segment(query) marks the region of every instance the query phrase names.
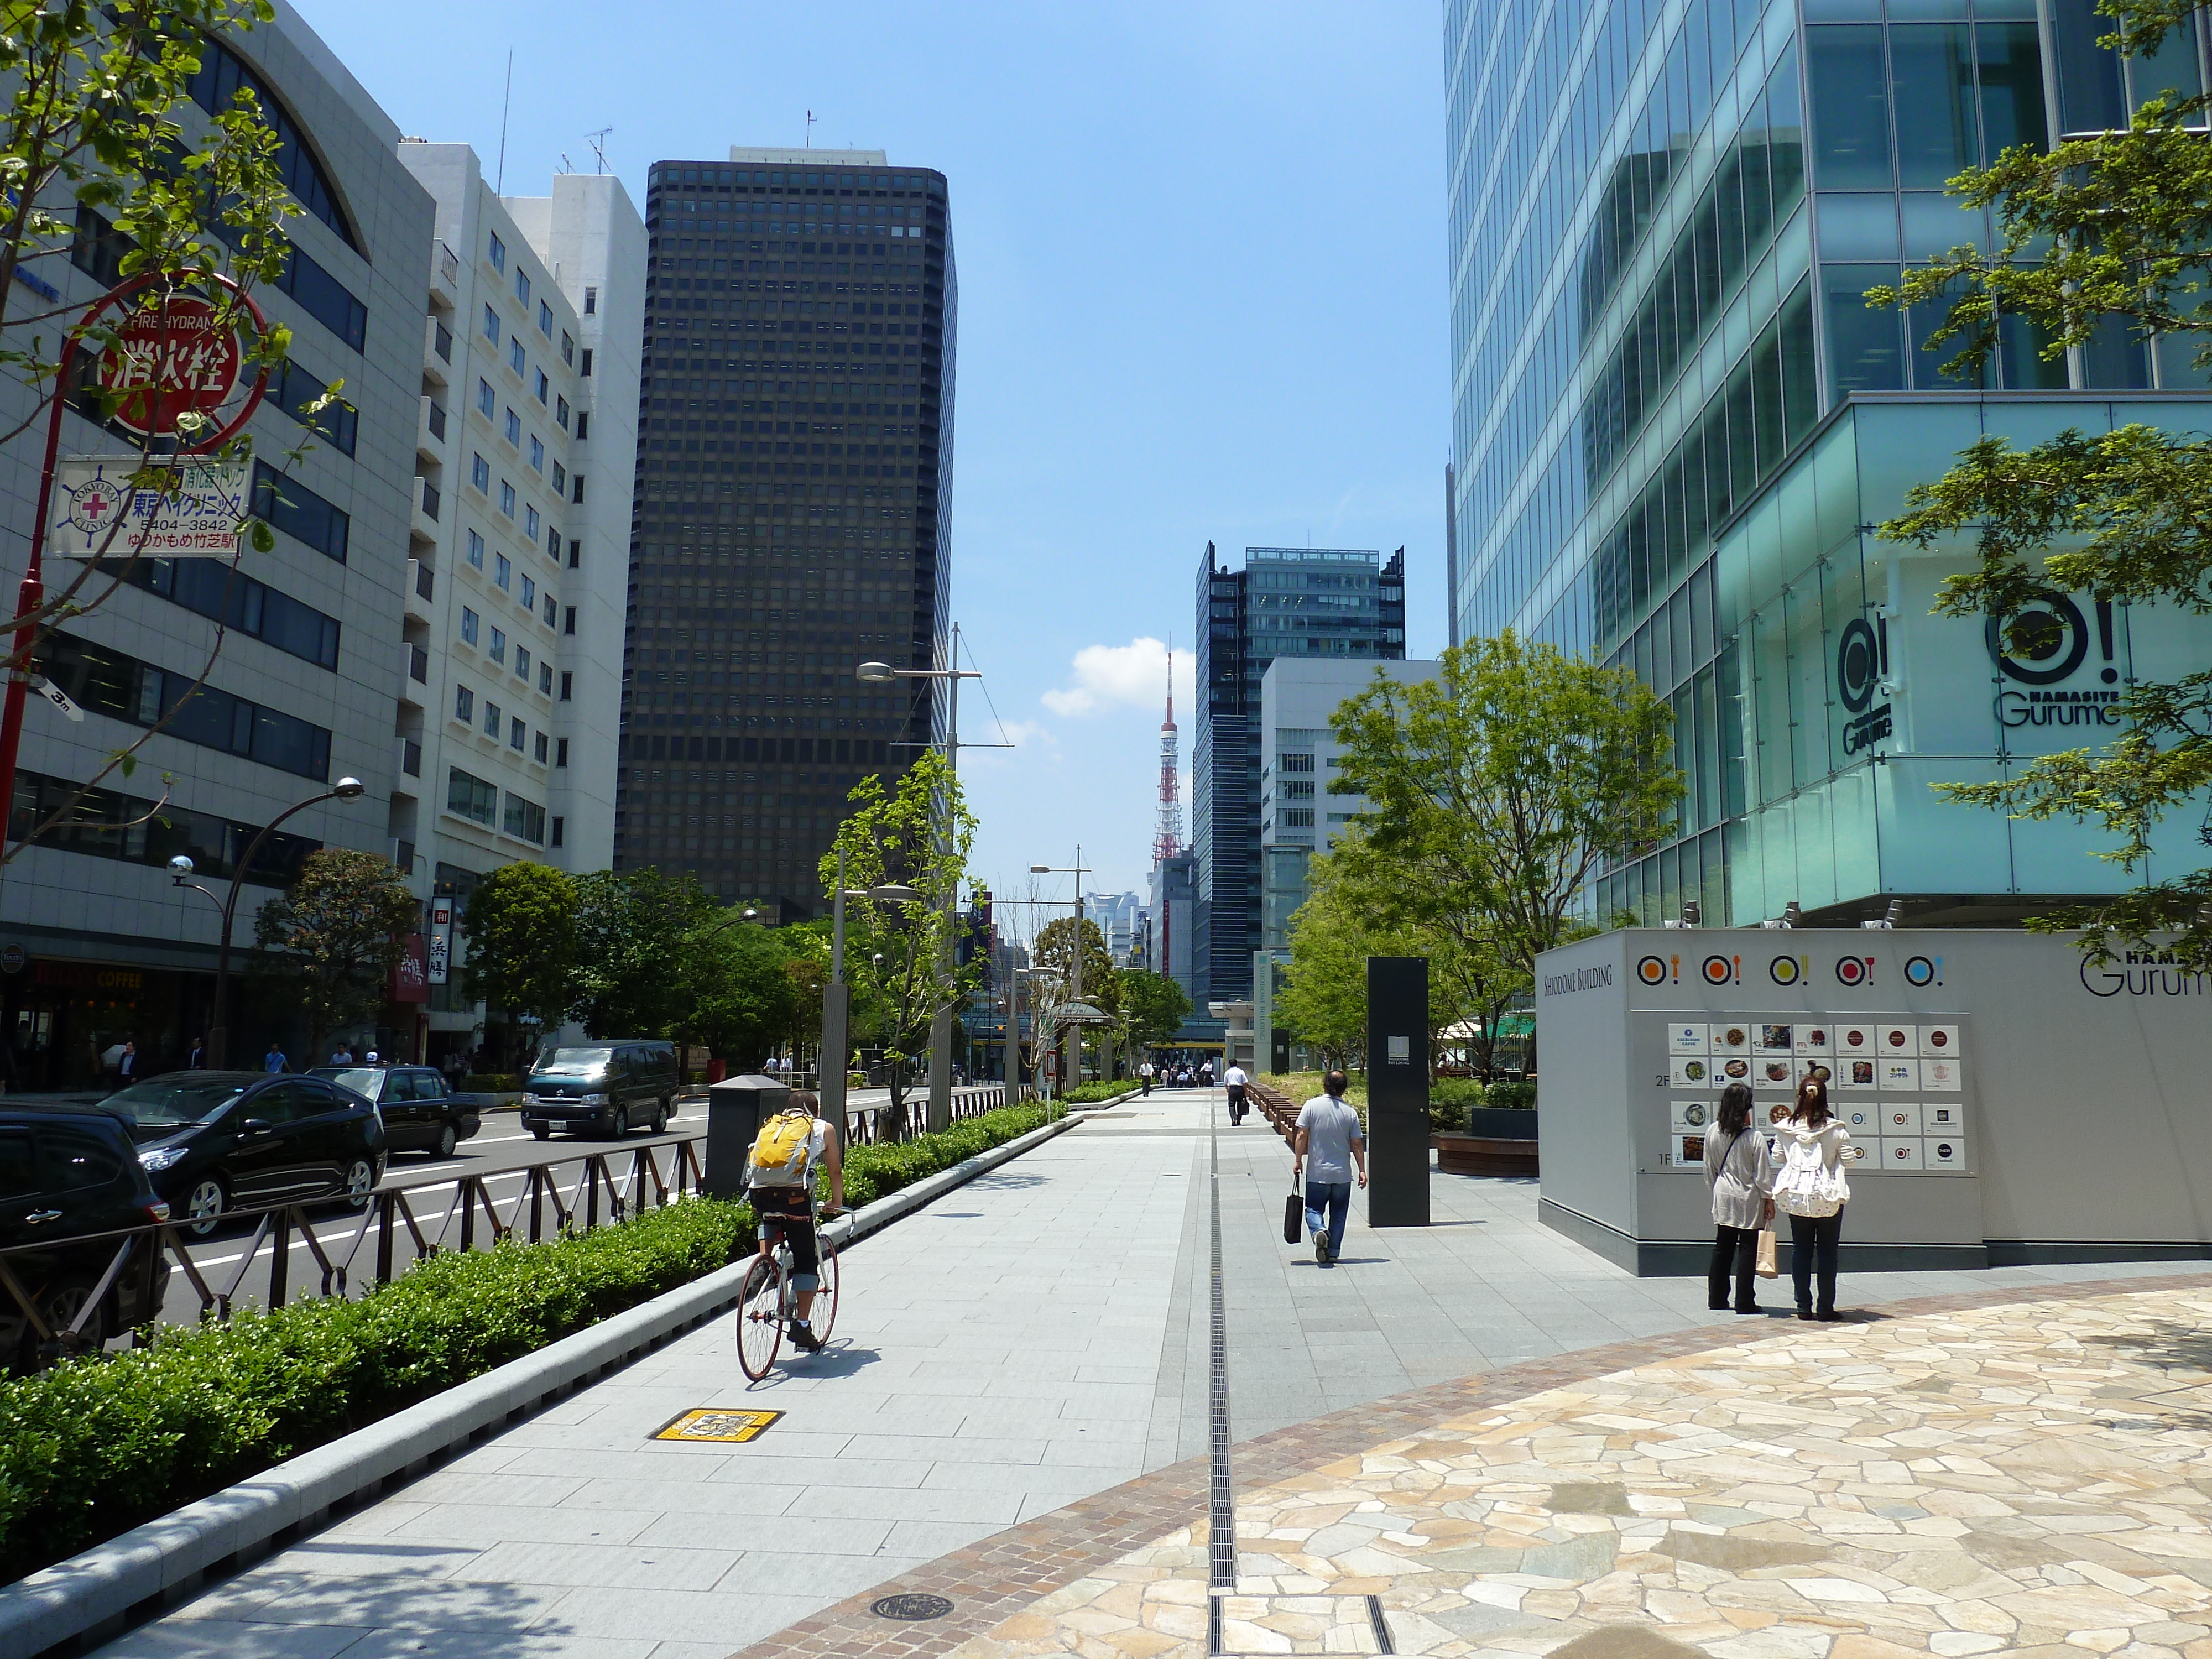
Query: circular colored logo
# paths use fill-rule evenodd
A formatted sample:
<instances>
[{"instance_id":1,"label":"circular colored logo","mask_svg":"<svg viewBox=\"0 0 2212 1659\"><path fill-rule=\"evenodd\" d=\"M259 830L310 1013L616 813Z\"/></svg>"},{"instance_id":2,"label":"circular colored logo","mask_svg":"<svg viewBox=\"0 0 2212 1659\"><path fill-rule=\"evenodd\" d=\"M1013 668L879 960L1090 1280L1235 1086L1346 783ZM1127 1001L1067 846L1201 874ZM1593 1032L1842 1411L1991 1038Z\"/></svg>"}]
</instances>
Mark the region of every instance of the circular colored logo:
<instances>
[{"instance_id":1,"label":"circular colored logo","mask_svg":"<svg viewBox=\"0 0 2212 1659\"><path fill-rule=\"evenodd\" d=\"M1713 954L1704 960L1701 971L1706 983L1716 986L1724 985L1732 981L1735 970L1730 957Z\"/></svg>"},{"instance_id":2,"label":"circular colored logo","mask_svg":"<svg viewBox=\"0 0 2212 1659\"><path fill-rule=\"evenodd\" d=\"M1875 631L1863 616L1848 621L1841 629L1836 665L1838 693L1845 708L1855 714L1864 711L1872 699L1879 681L1879 652Z\"/></svg>"},{"instance_id":3,"label":"circular colored logo","mask_svg":"<svg viewBox=\"0 0 2212 1659\"><path fill-rule=\"evenodd\" d=\"M1936 1029L1928 1031L1923 1038L1930 1047L1940 1048L1948 1046L1948 1034L1941 1029Z\"/></svg>"},{"instance_id":4,"label":"circular colored logo","mask_svg":"<svg viewBox=\"0 0 2212 1659\"><path fill-rule=\"evenodd\" d=\"M1640 960L1637 967L1638 978L1646 986L1656 986L1664 982L1667 975L1667 964L1664 959L1658 957L1647 955Z\"/></svg>"},{"instance_id":5,"label":"circular colored logo","mask_svg":"<svg viewBox=\"0 0 2212 1659\"><path fill-rule=\"evenodd\" d=\"M1841 985L1854 987L1865 983L1869 974L1866 959L1852 957L1847 957L1838 960L1835 969L1836 978Z\"/></svg>"},{"instance_id":6,"label":"circular colored logo","mask_svg":"<svg viewBox=\"0 0 2212 1659\"><path fill-rule=\"evenodd\" d=\"M1797 958L1786 956L1778 956L1771 960L1769 969L1771 979L1778 986L1787 987L1797 983L1801 975L1801 964Z\"/></svg>"},{"instance_id":7,"label":"circular colored logo","mask_svg":"<svg viewBox=\"0 0 2212 1659\"><path fill-rule=\"evenodd\" d=\"M1904 966L1903 972L1907 982L1917 987L1923 987L1936 982L1937 975L1936 963L1924 956L1916 956L1908 959Z\"/></svg>"},{"instance_id":8,"label":"circular colored logo","mask_svg":"<svg viewBox=\"0 0 2212 1659\"><path fill-rule=\"evenodd\" d=\"M1900 1146L1894 1149L1893 1156L1900 1160L1909 1159L1911 1154L1909 1148Z\"/></svg>"},{"instance_id":9,"label":"circular colored logo","mask_svg":"<svg viewBox=\"0 0 2212 1659\"><path fill-rule=\"evenodd\" d=\"M2088 630L2081 610L2066 596L2051 592L2031 600L2008 617L1990 617L1985 626L1985 642L1990 656L2005 677L2029 685L2048 685L2067 678L2081 666L2088 647Z\"/></svg>"}]
</instances>

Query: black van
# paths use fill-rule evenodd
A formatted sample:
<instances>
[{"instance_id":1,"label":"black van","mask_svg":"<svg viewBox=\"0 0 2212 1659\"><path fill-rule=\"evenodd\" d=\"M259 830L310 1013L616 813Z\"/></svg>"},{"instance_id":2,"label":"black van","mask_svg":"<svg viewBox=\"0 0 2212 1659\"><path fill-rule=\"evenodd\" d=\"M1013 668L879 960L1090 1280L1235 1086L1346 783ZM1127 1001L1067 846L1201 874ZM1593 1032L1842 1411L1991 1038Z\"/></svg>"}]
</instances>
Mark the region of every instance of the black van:
<instances>
[{"instance_id":1,"label":"black van","mask_svg":"<svg viewBox=\"0 0 2212 1659\"><path fill-rule=\"evenodd\" d=\"M675 1048L663 1040L599 1042L543 1051L526 1079L521 1109L522 1121L539 1140L546 1139L556 1126L605 1138L623 1138L635 1123L649 1123L653 1133L665 1132L681 1084Z\"/></svg>"}]
</instances>

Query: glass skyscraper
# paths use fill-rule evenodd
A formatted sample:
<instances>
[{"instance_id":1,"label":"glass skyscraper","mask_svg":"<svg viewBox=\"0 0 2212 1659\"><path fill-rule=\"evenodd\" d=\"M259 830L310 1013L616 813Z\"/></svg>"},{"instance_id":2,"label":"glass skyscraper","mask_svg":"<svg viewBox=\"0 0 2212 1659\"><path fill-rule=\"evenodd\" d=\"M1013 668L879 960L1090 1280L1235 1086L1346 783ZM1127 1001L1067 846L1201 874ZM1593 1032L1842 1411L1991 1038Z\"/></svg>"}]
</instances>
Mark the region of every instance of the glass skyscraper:
<instances>
[{"instance_id":1,"label":"glass skyscraper","mask_svg":"<svg viewBox=\"0 0 2212 1659\"><path fill-rule=\"evenodd\" d=\"M941 666L948 630L951 489L957 288L944 175L889 164L882 151L732 149L726 162L663 161L650 171L646 214L649 263L614 865L692 874L726 900L748 899L787 919L808 915L822 898L817 870L853 784L869 772L899 772L944 729L938 682L857 683L854 668L871 658L903 667Z\"/></svg>"},{"instance_id":2,"label":"glass skyscraper","mask_svg":"<svg viewBox=\"0 0 2212 1659\"><path fill-rule=\"evenodd\" d=\"M2010 146L2124 125L2134 100L2203 82L2194 21L2154 61L2124 64L2094 41L2113 26L2076 0L1446 0L1454 406L1448 550L1452 641L1514 629L1635 671L1672 704L1689 792L1666 844L1607 873L1595 912L1657 921L1696 897L1709 924L1776 915L1793 898L1820 920L1849 922L1904 896L1913 921L1998 921L2128 881L2073 824L2028 824L1941 802L1929 783L1997 777L2024 756L2093 741L2117 686L2212 653L2203 623L2051 595L2045 650L2018 653L1981 622L1930 618L1934 587L1972 551L1901 549L1871 533L1960 450L1988 433L2029 444L2067 427L2201 424L2203 377L2178 352L2113 331L2052 362L2019 319L2002 321L1998 350L1973 382L1943 374L1955 347L1921 349L1939 314L1869 308L1863 291L1960 243L1993 247L1990 219L1943 194L1945 179Z\"/></svg>"},{"instance_id":3,"label":"glass skyscraper","mask_svg":"<svg viewBox=\"0 0 2212 1659\"><path fill-rule=\"evenodd\" d=\"M1192 764L1193 843L1197 875L1191 969L1197 1017L1206 1018L1208 1001L1245 998L1253 993L1253 953L1262 943L1260 870L1261 836L1261 688L1267 666L1279 658L1399 659L1405 656L1404 549L1384 561L1378 551L1247 547L1243 570L1227 568L1210 542L1198 574L1196 684L1200 713Z\"/></svg>"}]
</instances>

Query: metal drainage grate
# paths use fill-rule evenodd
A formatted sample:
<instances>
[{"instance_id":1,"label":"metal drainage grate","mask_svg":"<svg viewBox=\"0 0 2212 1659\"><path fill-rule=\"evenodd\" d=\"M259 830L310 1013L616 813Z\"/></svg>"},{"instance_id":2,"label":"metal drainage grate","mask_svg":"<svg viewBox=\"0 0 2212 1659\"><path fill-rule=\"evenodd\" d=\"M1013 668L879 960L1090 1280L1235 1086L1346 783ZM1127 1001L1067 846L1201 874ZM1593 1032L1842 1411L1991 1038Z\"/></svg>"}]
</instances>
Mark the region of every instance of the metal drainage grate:
<instances>
[{"instance_id":1,"label":"metal drainage grate","mask_svg":"<svg viewBox=\"0 0 2212 1659\"><path fill-rule=\"evenodd\" d=\"M878 1598L871 1604L870 1610L876 1617L896 1621L920 1622L943 1618L953 1611L953 1604L949 1599L934 1594L911 1592L889 1595Z\"/></svg>"}]
</instances>

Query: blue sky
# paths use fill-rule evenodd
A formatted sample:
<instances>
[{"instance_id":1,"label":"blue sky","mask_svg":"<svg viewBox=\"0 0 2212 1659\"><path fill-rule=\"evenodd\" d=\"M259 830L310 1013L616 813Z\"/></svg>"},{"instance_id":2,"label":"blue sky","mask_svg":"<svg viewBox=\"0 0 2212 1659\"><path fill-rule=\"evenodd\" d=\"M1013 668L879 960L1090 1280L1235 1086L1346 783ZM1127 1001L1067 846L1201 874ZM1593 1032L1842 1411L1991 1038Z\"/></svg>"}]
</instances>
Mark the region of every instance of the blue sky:
<instances>
[{"instance_id":1,"label":"blue sky","mask_svg":"<svg viewBox=\"0 0 2212 1659\"><path fill-rule=\"evenodd\" d=\"M1155 804L1161 686L1153 641L1191 642L1197 569L1206 543L1408 549L1409 653L1431 656L1443 645L1443 480L1449 442L1440 9L1435 4L932 5L665 3L622 8L482 0L298 0L303 14L408 134L472 144L495 167L507 52L515 53L504 183L510 194L544 194L562 161L591 170L590 131L611 125L605 154L639 204L654 159L721 156L731 143L801 144L854 145L947 173L960 288L951 598L992 699L1020 748L965 752L962 769L981 823L976 875L1006 894L1025 888L1030 863L1067 864L1079 841L1100 888L1145 887ZM982 695L963 697L963 735L995 738ZM1186 682L1177 702L1187 768L1194 732Z\"/></svg>"}]
</instances>

